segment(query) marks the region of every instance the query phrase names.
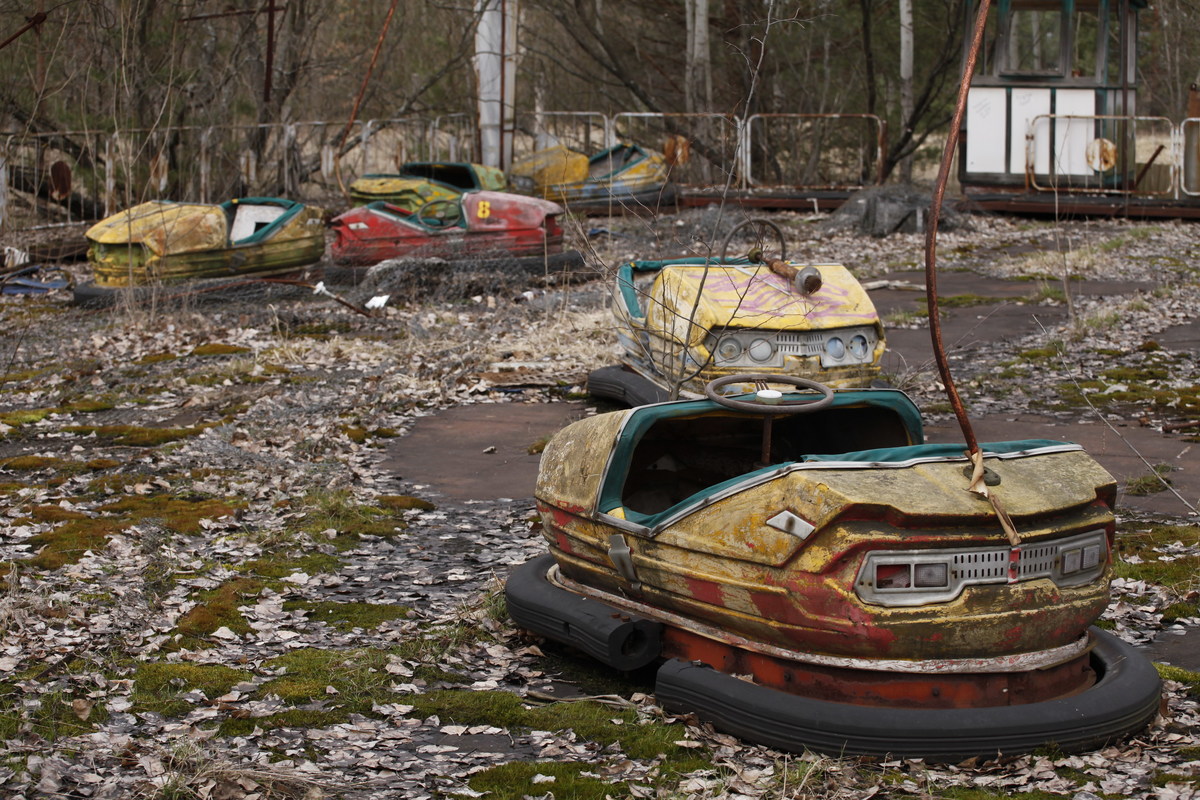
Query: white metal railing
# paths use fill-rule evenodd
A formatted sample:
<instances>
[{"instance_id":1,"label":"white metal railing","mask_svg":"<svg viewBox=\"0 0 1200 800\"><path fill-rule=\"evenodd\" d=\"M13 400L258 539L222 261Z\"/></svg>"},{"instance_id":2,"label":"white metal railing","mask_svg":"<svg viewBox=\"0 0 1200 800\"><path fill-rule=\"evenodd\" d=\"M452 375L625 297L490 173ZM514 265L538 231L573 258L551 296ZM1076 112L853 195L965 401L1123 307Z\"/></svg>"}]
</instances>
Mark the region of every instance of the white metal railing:
<instances>
[{"instance_id":1,"label":"white metal railing","mask_svg":"<svg viewBox=\"0 0 1200 800\"><path fill-rule=\"evenodd\" d=\"M1026 132L1025 153L1025 168L1028 185L1035 190L1156 197L1177 197L1182 151L1179 129L1168 118L1113 115L1065 115L1043 114L1031 118ZM1150 177L1157 164L1159 174L1165 172L1166 181Z\"/></svg>"}]
</instances>

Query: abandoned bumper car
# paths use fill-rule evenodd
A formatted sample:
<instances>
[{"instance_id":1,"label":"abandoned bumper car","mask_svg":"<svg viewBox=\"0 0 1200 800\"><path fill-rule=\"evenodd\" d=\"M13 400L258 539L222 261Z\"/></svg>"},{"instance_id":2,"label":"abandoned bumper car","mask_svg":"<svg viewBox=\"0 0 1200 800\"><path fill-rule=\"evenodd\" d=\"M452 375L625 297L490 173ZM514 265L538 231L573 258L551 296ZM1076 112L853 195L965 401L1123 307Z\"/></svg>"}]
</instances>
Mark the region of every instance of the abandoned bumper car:
<instances>
[{"instance_id":1,"label":"abandoned bumper car","mask_svg":"<svg viewBox=\"0 0 1200 800\"><path fill-rule=\"evenodd\" d=\"M613 304L622 364L595 369L588 377L588 389L591 394L631 405L665 401L676 386L680 397L700 398L708 381L748 370L783 377L811 378L837 388L864 388L880 381L880 362L886 346L883 326L869 295L847 268L839 264L801 265L784 260L780 244L780 258L763 258L757 246L749 256L629 262L618 269Z\"/></svg>"},{"instance_id":2,"label":"abandoned bumper car","mask_svg":"<svg viewBox=\"0 0 1200 800\"><path fill-rule=\"evenodd\" d=\"M1111 477L1076 444L1043 439L982 444L985 481L1003 500L1018 533L1006 536L990 503L965 488L974 468L958 444L924 444L920 413L906 395L894 389L834 390L802 379L783 381L812 391L725 395L726 387L780 381L775 374L741 374L713 381L704 399L650 405L588 418L559 431L544 451L535 495L550 552L515 569L507 583L508 612L520 627L574 647L620 671L658 665L655 695L666 711L694 714L744 739L791 751L954 760L1018 753L1049 745L1069 752L1094 747L1148 725L1159 707L1160 681L1152 664L1124 641L1092 625L1109 603L1115 486Z\"/></svg>"},{"instance_id":3,"label":"abandoned bumper car","mask_svg":"<svg viewBox=\"0 0 1200 800\"><path fill-rule=\"evenodd\" d=\"M620 143L589 156L561 145L557 145L537 151L517 160L511 168L513 190L542 197L568 206L577 211L606 210L612 205L635 205L657 208L675 203L675 188L669 181L670 169L663 154L632 143Z\"/></svg>"},{"instance_id":4,"label":"abandoned bumper car","mask_svg":"<svg viewBox=\"0 0 1200 800\"><path fill-rule=\"evenodd\" d=\"M442 200L454 200L466 192L481 191L505 191L508 181L504 173L496 168L467 162L408 162L401 165L399 173L375 173L365 175L350 183L349 192L352 203L357 206L366 205L376 202L386 202L414 212L427 203Z\"/></svg>"},{"instance_id":5,"label":"abandoned bumper car","mask_svg":"<svg viewBox=\"0 0 1200 800\"><path fill-rule=\"evenodd\" d=\"M271 197L247 197L216 204L157 201L146 202L102 220L85 233L91 245L87 255L93 267L95 281L75 288L75 303L87 305L110 304L117 291L146 289L216 279L279 277L320 261L325 249L324 210L290 200Z\"/></svg>"},{"instance_id":6,"label":"abandoned bumper car","mask_svg":"<svg viewBox=\"0 0 1200 800\"><path fill-rule=\"evenodd\" d=\"M562 207L544 200L500 192L476 191L451 199L432 200L414 211L380 201L345 212L330 222L334 235L330 253L334 264L348 267L369 266L388 259L437 258L449 261L470 261L477 266L491 258L499 267L522 261L536 269L567 264L583 264L578 252L563 253L563 232L556 219L563 213Z\"/></svg>"}]
</instances>

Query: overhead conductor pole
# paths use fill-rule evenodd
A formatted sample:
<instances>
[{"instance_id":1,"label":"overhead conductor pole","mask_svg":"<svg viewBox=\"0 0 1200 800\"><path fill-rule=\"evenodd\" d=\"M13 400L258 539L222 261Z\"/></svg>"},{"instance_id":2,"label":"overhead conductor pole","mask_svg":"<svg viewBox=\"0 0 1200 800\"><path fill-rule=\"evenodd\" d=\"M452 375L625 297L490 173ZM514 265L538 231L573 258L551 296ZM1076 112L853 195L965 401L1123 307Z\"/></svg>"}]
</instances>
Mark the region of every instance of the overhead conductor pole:
<instances>
[{"instance_id":1,"label":"overhead conductor pole","mask_svg":"<svg viewBox=\"0 0 1200 800\"><path fill-rule=\"evenodd\" d=\"M511 164L513 148L513 133L515 125L515 83L516 75L518 0L476 0L477 23L474 61L478 90L477 110L480 159L483 164L507 171Z\"/></svg>"}]
</instances>

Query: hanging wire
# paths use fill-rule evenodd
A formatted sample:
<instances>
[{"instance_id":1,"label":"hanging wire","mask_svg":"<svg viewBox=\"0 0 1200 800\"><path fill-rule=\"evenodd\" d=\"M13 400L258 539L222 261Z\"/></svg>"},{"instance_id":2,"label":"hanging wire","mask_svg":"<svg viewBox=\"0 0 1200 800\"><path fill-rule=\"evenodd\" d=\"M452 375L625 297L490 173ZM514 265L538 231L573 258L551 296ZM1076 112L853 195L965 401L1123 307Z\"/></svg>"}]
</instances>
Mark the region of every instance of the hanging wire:
<instances>
[{"instance_id":1,"label":"hanging wire","mask_svg":"<svg viewBox=\"0 0 1200 800\"><path fill-rule=\"evenodd\" d=\"M958 422L973 465L973 471L968 490L988 500L1013 548L1010 558L1009 579L1014 580L1021 540L1015 526L994 492L990 492L985 482L985 470L982 454L971 423L950 371L942 337L937 287L936 258L937 231L946 188L957 147L971 82L981 48L991 0L981 0L974 25L971 43L965 61L954 113L939 169L931 206L925 246L926 288L933 351L939 374Z\"/></svg>"}]
</instances>

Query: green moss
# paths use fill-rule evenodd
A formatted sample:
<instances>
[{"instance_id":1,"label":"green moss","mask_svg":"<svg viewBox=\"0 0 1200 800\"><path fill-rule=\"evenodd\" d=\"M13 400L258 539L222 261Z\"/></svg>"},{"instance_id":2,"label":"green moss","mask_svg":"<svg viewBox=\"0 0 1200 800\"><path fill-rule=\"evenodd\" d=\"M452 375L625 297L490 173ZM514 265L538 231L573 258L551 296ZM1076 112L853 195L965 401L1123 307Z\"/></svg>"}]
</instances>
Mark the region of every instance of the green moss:
<instances>
[{"instance_id":1,"label":"green moss","mask_svg":"<svg viewBox=\"0 0 1200 800\"><path fill-rule=\"evenodd\" d=\"M400 504L393 506L387 498L380 498L378 507L359 504L350 492L342 491L312 493L305 498L303 504L307 512L302 521L301 529L311 534L318 534L327 530L333 530L340 534L333 544L341 549L354 546L357 535L392 536L408 527L401 513L404 508L403 501L396 501Z\"/></svg>"},{"instance_id":2,"label":"green moss","mask_svg":"<svg viewBox=\"0 0 1200 800\"><path fill-rule=\"evenodd\" d=\"M23 738L32 734L50 742L91 732L97 724L104 722L109 716L104 704L99 703L93 704L86 697L76 696L64 691L52 691L41 694L27 694L13 683L0 683L0 741Z\"/></svg>"},{"instance_id":3,"label":"green moss","mask_svg":"<svg viewBox=\"0 0 1200 800\"><path fill-rule=\"evenodd\" d=\"M679 724L639 724L636 713L589 701L555 703L544 707L525 708L520 697L501 691L477 691L448 689L413 695L414 714L424 717L436 715L443 721L464 725L490 725L519 730L573 730L581 738L604 745L617 744L631 758L652 759L664 755L679 764L682 772L710 766L707 761L674 743L686 738L685 727Z\"/></svg>"},{"instance_id":4,"label":"green moss","mask_svg":"<svg viewBox=\"0 0 1200 800\"><path fill-rule=\"evenodd\" d=\"M58 412L84 414L97 413L115 408L116 404L111 400L95 398L87 398L71 402L57 409Z\"/></svg>"},{"instance_id":5,"label":"green moss","mask_svg":"<svg viewBox=\"0 0 1200 800\"><path fill-rule=\"evenodd\" d=\"M340 569L341 561L335 556L317 552L294 558L286 558L274 557L254 560L244 563L239 569L263 578L281 579L298 572L309 574L334 573Z\"/></svg>"},{"instance_id":6,"label":"green moss","mask_svg":"<svg viewBox=\"0 0 1200 800\"><path fill-rule=\"evenodd\" d=\"M338 630L347 632L356 628L373 629L385 622L408 617L411 612L409 608L400 605L353 602L340 603L335 602L289 601L284 604L284 611L304 610L311 620L323 622Z\"/></svg>"},{"instance_id":7,"label":"green moss","mask_svg":"<svg viewBox=\"0 0 1200 800\"><path fill-rule=\"evenodd\" d=\"M1020 359L1025 360L1046 360L1058 358L1061 352L1059 348L1054 346L1047 346L1039 348L1033 348L1022 351L1018 354Z\"/></svg>"},{"instance_id":8,"label":"green moss","mask_svg":"<svg viewBox=\"0 0 1200 800\"><path fill-rule=\"evenodd\" d=\"M266 731L281 728L292 728L306 730L323 728L348 722L350 718L350 711L339 709L331 711L310 709L291 709L280 713L262 717L224 720L219 727L218 734L225 737L250 736L256 728Z\"/></svg>"},{"instance_id":9,"label":"green moss","mask_svg":"<svg viewBox=\"0 0 1200 800\"><path fill-rule=\"evenodd\" d=\"M29 538L26 542L37 552L34 556L23 562L37 569L50 570L69 564L77 563L87 551L98 552L106 548L110 537L127 529L129 522L85 518L68 521L47 532L41 533Z\"/></svg>"},{"instance_id":10,"label":"green moss","mask_svg":"<svg viewBox=\"0 0 1200 800\"><path fill-rule=\"evenodd\" d=\"M1200 605L1195 602L1177 602L1165 607L1162 611L1162 621L1167 624L1175 622L1182 619L1200 616Z\"/></svg>"},{"instance_id":11,"label":"green moss","mask_svg":"<svg viewBox=\"0 0 1200 800\"><path fill-rule=\"evenodd\" d=\"M944 786L937 789L937 797L946 800L1009 800L1015 796L1010 790L994 790L974 787L952 786ZM1063 795L1050 793L1039 790L1019 792L1020 800L1062 800Z\"/></svg>"},{"instance_id":12,"label":"green moss","mask_svg":"<svg viewBox=\"0 0 1200 800\"><path fill-rule=\"evenodd\" d=\"M65 426L64 432L73 433L85 436L94 435L118 445L137 447L153 447L198 435L212 424L180 428L156 428L125 425L91 426Z\"/></svg>"},{"instance_id":13,"label":"green moss","mask_svg":"<svg viewBox=\"0 0 1200 800\"><path fill-rule=\"evenodd\" d=\"M226 627L235 633L242 634L250 633L251 628L237 608L248 600L258 596L264 587L262 581L246 577L242 577L227 581L215 589L200 593L197 599L197 604L178 620L176 631L188 640L194 642L210 635L221 627Z\"/></svg>"},{"instance_id":14,"label":"green moss","mask_svg":"<svg viewBox=\"0 0 1200 800\"><path fill-rule=\"evenodd\" d=\"M1155 667L1162 679L1174 681L1184 685L1189 695L1200 698L1200 672L1191 671L1180 667L1155 662Z\"/></svg>"},{"instance_id":15,"label":"green moss","mask_svg":"<svg viewBox=\"0 0 1200 800\"><path fill-rule=\"evenodd\" d=\"M346 437L356 444L361 444L365 443L368 437L368 431L364 428L359 427L343 426L342 431Z\"/></svg>"},{"instance_id":16,"label":"green moss","mask_svg":"<svg viewBox=\"0 0 1200 800\"><path fill-rule=\"evenodd\" d=\"M1146 496L1167 490L1171 485L1171 480L1165 476L1170 475L1172 468L1168 465L1154 465L1153 473L1127 479L1125 485L1126 494L1136 496Z\"/></svg>"},{"instance_id":17,"label":"green moss","mask_svg":"<svg viewBox=\"0 0 1200 800\"><path fill-rule=\"evenodd\" d=\"M396 495L384 495L377 498L377 502L381 508L391 511L419 510L426 511L432 511L436 509L436 505L426 500L410 496Z\"/></svg>"},{"instance_id":18,"label":"green moss","mask_svg":"<svg viewBox=\"0 0 1200 800\"><path fill-rule=\"evenodd\" d=\"M363 444L372 439L379 438L393 438L399 434L393 428L382 428L376 427L372 428L355 425L348 425L341 428L344 435L357 444Z\"/></svg>"},{"instance_id":19,"label":"green moss","mask_svg":"<svg viewBox=\"0 0 1200 800\"><path fill-rule=\"evenodd\" d=\"M470 789L485 795L491 800L522 800L527 797L543 797L549 792L556 798L569 798L573 800L606 800L626 796L621 786L605 782L597 778L581 775L585 771L592 771L593 767L570 762L522 762L504 764L486 769L471 776L468 782ZM539 775L553 777L554 781L534 783L534 778Z\"/></svg>"},{"instance_id":20,"label":"green moss","mask_svg":"<svg viewBox=\"0 0 1200 800\"><path fill-rule=\"evenodd\" d=\"M87 515L81 512L67 509L54 505L39 505L32 508L30 512L30 517L34 522L52 523L88 519Z\"/></svg>"},{"instance_id":21,"label":"green moss","mask_svg":"<svg viewBox=\"0 0 1200 800\"><path fill-rule=\"evenodd\" d=\"M12 382L22 382L43 376L53 371L57 371L61 367L57 366L44 367L22 371L16 371L0 375L0 384Z\"/></svg>"},{"instance_id":22,"label":"green moss","mask_svg":"<svg viewBox=\"0 0 1200 800\"><path fill-rule=\"evenodd\" d=\"M0 469L28 472L52 469L58 471L66 469L77 469L79 465L75 462L67 461L56 457L29 455L22 455L0 460Z\"/></svg>"},{"instance_id":23,"label":"green moss","mask_svg":"<svg viewBox=\"0 0 1200 800\"><path fill-rule=\"evenodd\" d=\"M194 703L179 698L182 694L199 690L210 700L226 694L237 684L251 680L251 673L221 665L206 665L182 663L143 663L135 671L132 697L133 713L154 712L166 717L176 717L186 713L195 707Z\"/></svg>"},{"instance_id":24,"label":"green moss","mask_svg":"<svg viewBox=\"0 0 1200 800\"><path fill-rule=\"evenodd\" d=\"M1182 596L1200 582L1200 555L1172 555L1169 560L1162 560L1156 549L1178 541L1186 545L1196 545L1200 540L1200 528L1192 526L1158 526L1148 531L1120 532L1117 537L1118 557L1114 563L1114 575L1133 580L1143 580L1164 586ZM1129 556L1136 556L1136 562L1127 561Z\"/></svg>"},{"instance_id":25,"label":"green moss","mask_svg":"<svg viewBox=\"0 0 1200 800\"><path fill-rule=\"evenodd\" d=\"M131 523L152 521L169 530L183 534L195 534L201 532L200 520L215 519L232 515L245 504L243 500L210 498L204 496L182 495L160 495L133 495L122 497L99 508L102 512L120 515Z\"/></svg>"},{"instance_id":26,"label":"green moss","mask_svg":"<svg viewBox=\"0 0 1200 800\"><path fill-rule=\"evenodd\" d=\"M252 352L251 348L220 343L211 343L195 347L189 354L192 356L212 356L242 354Z\"/></svg>"},{"instance_id":27,"label":"green moss","mask_svg":"<svg viewBox=\"0 0 1200 800\"><path fill-rule=\"evenodd\" d=\"M11 427L20 427L24 425L33 424L41 421L54 412L54 409L46 408L34 409L17 410L0 413L0 422Z\"/></svg>"},{"instance_id":28,"label":"green moss","mask_svg":"<svg viewBox=\"0 0 1200 800\"><path fill-rule=\"evenodd\" d=\"M968 293L966 294L943 296L939 297L939 306L946 309L953 308L965 308L998 303L1003 299L987 297L975 294Z\"/></svg>"},{"instance_id":29,"label":"green moss","mask_svg":"<svg viewBox=\"0 0 1200 800\"><path fill-rule=\"evenodd\" d=\"M161 353L144 356L135 363L149 365L178 359L178 356L171 353Z\"/></svg>"},{"instance_id":30,"label":"green moss","mask_svg":"<svg viewBox=\"0 0 1200 800\"><path fill-rule=\"evenodd\" d=\"M88 470L99 471L116 468L120 466L122 462L109 458L94 458L84 463Z\"/></svg>"},{"instance_id":31,"label":"green moss","mask_svg":"<svg viewBox=\"0 0 1200 800\"><path fill-rule=\"evenodd\" d=\"M88 482L86 491L93 496L101 497L111 494L120 494L127 488L150 480L152 476L136 473L112 473L104 475L100 475Z\"/></svg>"},{"instance_id":32,"label":"green moss","mask_svg":"<svg viewBox=\"0 0 1200 800\"><path fill-rule=\"evenodd\" d=\"M385 670L390 660L388 651L371 648L342 651L305 648L292 651L266 662L266 666L274 670L282 670L283 674L262 685L259 690L260 696L277 695L286 703L299 706L316 700L327 701L331 707L322 710L378 716L372 709L374 705L396 701L396 695L391 686L396 677ZM329 686L336 690L336 694L328 693Z\"/></svg>"}]
</instances>

